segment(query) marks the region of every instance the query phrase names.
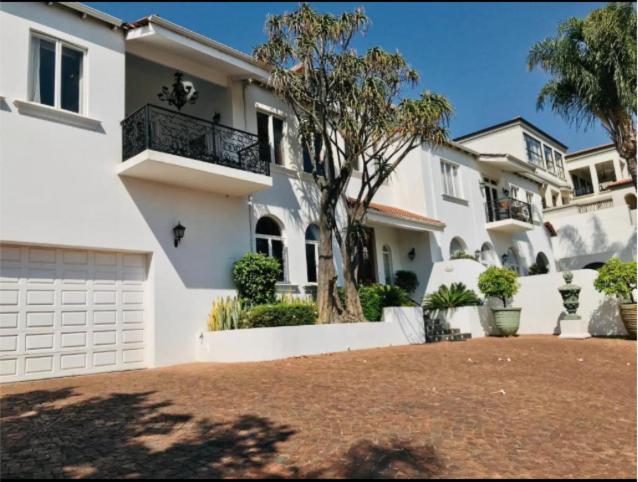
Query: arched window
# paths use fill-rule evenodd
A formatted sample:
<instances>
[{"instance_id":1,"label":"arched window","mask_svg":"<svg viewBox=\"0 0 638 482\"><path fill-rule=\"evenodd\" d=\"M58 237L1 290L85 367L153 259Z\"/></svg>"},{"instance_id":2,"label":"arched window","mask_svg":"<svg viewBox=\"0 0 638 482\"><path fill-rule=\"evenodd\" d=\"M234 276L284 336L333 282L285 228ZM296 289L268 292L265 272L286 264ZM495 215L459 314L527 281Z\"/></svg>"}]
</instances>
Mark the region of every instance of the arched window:
<instances>
[{"instance_id":1,"label":"arched window","mask_svg":"<svg viewBox=\"0 0 638 482\"><path fill-rule=\"evenodd\" d=\"M306 262L307 268L307 278L308 282L313 283L317 282L318 255L319 239L320 230L318 226L314 224L310 224L307 229L305 235Z\"/></svg>"},{"instance_id":2,"label":"arched window","mask_svg":"<svg viewBox=\"0 0 638 482\"><path fill-rule=\"evenodd\" d=\"M550 268L549 261L547 257L543 252L539 252L536 257L536 264L540 270L541 273L548 273Z\"/></svg>"},{"instance_id":3,"label":"arched window","mask_svg":"<svg viewBox=\"0 0 638 482\"><path fill-rule=\"evenodd\" d=\"M389 285L393 284L393 269L391 249L388 245L384 245L382 249L383 264L384 270L384 276L385 284Z\"/></svg>"},{"instance_id":4,"label":"arched window","mask_svg":"<svg viewBox=\"0 0 638 482\"><path fill-rule=\"evenodd\" d=\"M496 254L491 244L485 241L481 247L481 253L480 255L481 263L485 265L497 265Z\"/></svg>"},{"instance_id":5,"label":"arched window","mask_svg":"<svg viewBox=\"0 0 638 482\"><path fill-rule=\"evenodd\" d=\"M284 245L280 227L272 218L266 217L261 217L257 223L256 228L256 252L278 259L282 268L279 281L284 281L284 273L285 269L284 258Z\"/></svg>"},{"instance_id":6,"label":"arched window","mask_svg":"<svg viewBox=\"0 0 638 482\"><path fill-rule=\"evenodd\" d=\"M459 253L466 252L467 250L467 246L465 242L459 237L454 237L456 238L453 238L450 244L450 257L453 258Z\"/></svg>"}]
</instances>

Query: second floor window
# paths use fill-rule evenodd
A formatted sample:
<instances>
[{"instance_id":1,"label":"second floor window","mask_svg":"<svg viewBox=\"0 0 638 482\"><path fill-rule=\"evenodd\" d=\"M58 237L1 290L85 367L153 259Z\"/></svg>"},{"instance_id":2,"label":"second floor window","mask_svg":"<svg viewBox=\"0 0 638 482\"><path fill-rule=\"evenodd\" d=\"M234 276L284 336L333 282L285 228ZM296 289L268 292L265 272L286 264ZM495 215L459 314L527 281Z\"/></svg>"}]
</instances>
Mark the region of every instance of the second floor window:
<instances>
[{"instance_id":1,"label":"second floor window","mask_svg":"<svg viewBox=\"0 0 638 482\"><path fill-rule=\"evenodd\" d=\"M441 161L441 172L443 187L443 193L446 195L458 198L462 198L463 196L460 179L459 170L459 166L445 161Z\"/></svg>"},{"instance_id":2,"label":"second floor window","mask_svg":"<svg viewBox=\"0 0 638 482\"><path fill-rule=\"evenodd\" d=\"M526 134L524 134L525 141L526 145L526 149L529 162L538 165L542 165L543 163L541 149L541 143L537 140Z\"/></svg>"},{"instance_id":3,"label":"second floor window","mask_svg":"<svg viewBox=\"0 0 638 482\"><path fill-rule=\"evenodd\" d=\"M302 146L303 168L304 172L312 173L313 169L313 162L304 142L301 140ZM322 148L322 142L320 138L316 136L314 145L315 150L314 157L315 162L320 159L320 156ZM323 164L317 164L317 173L322 176L324 172Z\"/></svg>"},{"instance_id":4,"label":"second floor window","mask_svg":"<svg viewBox=\"0 0 638 482\"><path fill-rule=\"evenodd\" d=\"M563 160L562 154L557 151L554 151L554 153L555 167L558 174L562 179L565 179L565 175L564 171Z\"/></svg>"},{"instance_id":5,"label":"second floor window","mask_svg":"<svg viewBox=\"0 0 638 482\"><path fill-rule=\"evenodd\" d=\"M555 167L554 163L553 152L551 148L545 145L544 144L544 149L545 163L546 167L550 172L555 173Z\"/></svg>"},{"instance_id":6,"label":"second floor window","mask_svg":"<svg viewBox=\"0 0 638 482\"><path fill-rule=\"evenodd\" d=\"M31 39L30 82L30 101L81 114L83 110L84 82L84 51L59 40L34 34Z\"/></svg>"},{"instance_id":7,"label":"second floor window","mask_svg":"<svg viewBox=\"0 0 638 482\"><path fill-rule=\"evenodd\" d=\"M283 139L284 121L280 118L276 116L262 112L257 112L257 123L258 137L260 141L260 151L261 157L269 162L273 162L278 165L283 165Z\"/></svg>"}]
</instances>

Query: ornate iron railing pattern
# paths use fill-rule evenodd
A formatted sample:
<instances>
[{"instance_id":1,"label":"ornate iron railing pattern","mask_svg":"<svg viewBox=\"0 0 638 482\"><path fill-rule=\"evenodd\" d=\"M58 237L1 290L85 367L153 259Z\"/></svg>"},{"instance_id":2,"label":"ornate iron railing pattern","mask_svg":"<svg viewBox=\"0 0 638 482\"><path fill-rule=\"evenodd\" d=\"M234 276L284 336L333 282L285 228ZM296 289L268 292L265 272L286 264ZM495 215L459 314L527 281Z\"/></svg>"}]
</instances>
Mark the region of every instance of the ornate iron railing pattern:
<instances>
[{"instance_id":1,"label":"ornate iron railing pattern","mask_svg":"<svg viewBox=\"0 0 638 482\"><path fill-rule=\"evenodd\" d=\"M529 203L509 197L505 197L497 200L485 202L485 207L487 222L491 222L509 219L517 220L532 224L533 223L531 207Z\"/></svg>"},{"instance_id":2,"label":"ornate iron railing pattern","mask_svg":"<svg viewBox=\"0 0 638 482\"><path fill-rule=\"evenodd\" d=\"M122 146L123 162L146 149L149 149L260 174L270 175L270 163L260 157L260 142L257 135L202 119L153 105L147 104L122 121L123 146Z\"/></svg>"}]
</instances>

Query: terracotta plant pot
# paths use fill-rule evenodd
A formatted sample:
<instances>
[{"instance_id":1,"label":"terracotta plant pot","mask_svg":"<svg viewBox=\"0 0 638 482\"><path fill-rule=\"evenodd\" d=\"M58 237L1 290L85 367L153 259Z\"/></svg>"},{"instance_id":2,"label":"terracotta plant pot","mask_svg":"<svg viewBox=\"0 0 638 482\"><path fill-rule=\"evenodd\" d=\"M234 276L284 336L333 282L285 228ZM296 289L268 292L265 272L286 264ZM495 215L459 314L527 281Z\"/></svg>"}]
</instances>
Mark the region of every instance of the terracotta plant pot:
<instances>
[{"instance_id":1,"label":"terracotta plant pot","mask_svg":"<svg viewBox=\"0 0 638 482\"><path fill-rule=\"evenodd\" d=\"M636 321L637 311L637 303L632 303L630 304L620 304L620 311L622 320L629 335L632 339L636 339L637 329Z\"/></svg>"},{"instance_id":2,"label":"terracotta plant pot","mask_svg":"<svg viewBox=\"0 0 638 482\"><path fill-rule=\"evenodd\" d=\"M521 308L506 307L508 308L491 308L494 316L494 323L498 333L497 334L501 336L512 336L516 334L519 328L521 311Z\"/></svg>"}]
</instances>

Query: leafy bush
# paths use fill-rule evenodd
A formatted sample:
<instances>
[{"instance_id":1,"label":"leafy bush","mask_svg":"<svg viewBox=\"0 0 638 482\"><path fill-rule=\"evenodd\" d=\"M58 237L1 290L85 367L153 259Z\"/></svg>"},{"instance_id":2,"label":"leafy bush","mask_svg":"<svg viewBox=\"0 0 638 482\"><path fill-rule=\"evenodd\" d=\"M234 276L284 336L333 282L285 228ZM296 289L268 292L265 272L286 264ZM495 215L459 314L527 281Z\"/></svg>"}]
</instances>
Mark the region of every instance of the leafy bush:
<instances>
[{"instance_id":1,"label":"leafy bush","mask_svg":"<svg viewBox=\"0 0 638 482\"><path fill-rule=\"evenodd\" d=\"M459 259L467 259L476 260L474 255L468 253L464 251L456 251L451 255L450 259L454 260Z\"/></svg>"},{"instance_id":2,"label":"leafy bush","mask_svg":"<svg viewBox=\"0 0 638 482\"><path fill-rule=\"evenodd\" d=\"M247 328L287 326L310 325L315 324L318 316L318 310L315 303L300 300L298 301L282 303L257 305L245 311L241 318L241 328Z\"/></svg>"},{"instance_id":3,"label":"leafy bush","mask_svg":"<svg viewBox=\"0 0 638 482\"><path fill-rule=\"evenodd\" d=\"M529 275L533 275L544 274L548 273L548 268L545 266L537 263L533 263L529 268L528 271Z\"/></svg>"},{"instance_id":4,"label":"leafy bush","mask_svg":"<svg viewBox=\"0 0 638 482\"><path fill-rule=\"evenodd\" d=\"M450 287L446 285L441 285L438 290L426 296L423 301L423 308L428 311L441 310L452 308L467 306L474 306L482 304L481 300L473 290L468 289L464 284L460 283L452 283Z\"/></svg>"},{"instance_id":5,"label":"leafy bush","mask_svg":"<svg viewBox=\"0 0 638 482\"><path fill-rule=\"evenodd\" d=\"M234 263L232 271L233 280L237 288L239 297L244 304L250 306L275 302L275 285L281 273L281 266L277 259L258 253L246 253L243 257Z\"/></svg>"},{"instance_id":6,"label":"leafy bush","mask_svg":"<svg viewBox=\"0 0 638 482\"><path fill-rule=\"evenodd\" d=\"M635 261L629 262L622 262L619 258L615 257L608 261L600 269L597 277L594 282L594 286L598 291L610 296L614 296L621 301L635 303L633 292L637 286L637 275L636 273L637 265Z\"/></svg>"},{"instance_id":7,"label":"leafy bush","mask_svg":"<svg viewBox=\"0 0 638 482\"><path fill-rule=\"evenodd\" d=\"M376 287L377 285L368 285L359 287L359 296L364 316L368 321L378 321L382 318L383 304L383 300L381 295Z\"/></svg>"},{"instance_id":8,"label":"leafy bush","mask_svg":"<svg viewBox=\"0 0 638 482\"><path fill-rule=\"evenodd\" d=\"M491 266L479 276L478 287L483 294L488 297L494 297L498 298L503 302L503 306L507 307L508 302L518 291L520 286L517 280L518 274L514 271L504 268L500 268L495 266Z\"/></svg>"},{"instance_id":9,"label":"leafy bush","mask_svg":"<svg viewBox=\"0 0 638 482\"><path fill-rule=\"evenodd\" d=\"M359 295L365 317L370 321L380 321L383 313L383 308L388 307L404 306L412 304L408 294L398 286L390 285L373 284L359 287Z\"/></svg>"},{"instance_id":10,"label":"leafy bush","mask_svg":"<svg viewBox=\"0 0 638 482\"><path fill-rule=\"evenodd\" d=\"M395 273L395 285L399 287L409 294L412 294L416 289L419 283L417 276L413 271L405 270L397 270Z\"/></svg>"},{"instance_id":11,"label":"leafy bush","mask_svg":"<svg viewBox=\"0 0 638 482\"><path fill-rule=\"evenodd\" d=\"M219 298L214 301L207 322L208 330L212 331L239 329L240 319L243 309L241 302L237 297L225 297L223 298Z\"/></svg>"}]
</instances>

